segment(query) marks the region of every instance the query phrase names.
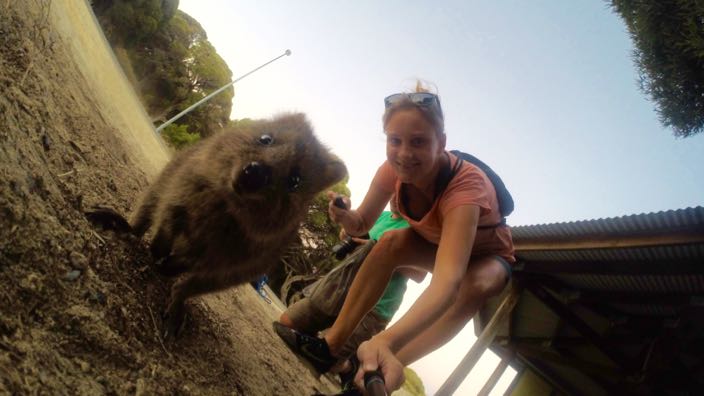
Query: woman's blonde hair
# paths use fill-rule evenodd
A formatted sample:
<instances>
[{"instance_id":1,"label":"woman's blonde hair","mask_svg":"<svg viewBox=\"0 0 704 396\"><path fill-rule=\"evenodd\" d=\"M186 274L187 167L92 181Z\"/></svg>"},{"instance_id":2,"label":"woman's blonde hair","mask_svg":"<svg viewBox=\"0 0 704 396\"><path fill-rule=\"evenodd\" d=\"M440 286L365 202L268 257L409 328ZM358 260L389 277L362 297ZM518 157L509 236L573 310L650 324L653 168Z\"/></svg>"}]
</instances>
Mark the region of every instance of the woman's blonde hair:
<instances>
[{"instance_id":1,"label":"woman's blonde hair","mask_svg":"<svg viewBox=\"0 0 704 396\"><path fill-rule=\"evenodd\" d=\"M395 102L386 108L382 118L383 126L385 128L389 120L394 113L400 110L414 109L418 110L421 114L430 124L435 130L440 135L444 133L444 118L441 110L437 111L430 107L418 105L409 99L411 98L406 98ZM437 95L437 88L434 93L429 86L430 84L420 80L416 80L416 84L415 89L410 93L431 93ZM438 98L438 109L440 109L440 103Z\"/></svg>"}]
</instances>

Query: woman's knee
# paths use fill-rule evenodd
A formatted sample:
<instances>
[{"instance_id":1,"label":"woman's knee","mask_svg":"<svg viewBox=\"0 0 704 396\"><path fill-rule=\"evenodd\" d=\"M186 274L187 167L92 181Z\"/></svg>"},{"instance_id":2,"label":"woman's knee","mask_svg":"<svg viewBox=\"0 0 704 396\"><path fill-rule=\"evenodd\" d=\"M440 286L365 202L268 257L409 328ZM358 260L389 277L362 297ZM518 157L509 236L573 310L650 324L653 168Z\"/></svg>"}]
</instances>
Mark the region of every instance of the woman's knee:
<instances>
[{"instance_id":1,"label":"woman's knee","mask_svg":"<svg viewBox=\"0 0 704 396\"><path fill-rule=\"evenodd\" d=\"M423 267L432 266L437 247L428 242L423 239L410 228L388 231L382 235L373 250L379 249L379 253L383 254L386 260L390 262L394 267L405 266L419 266Z\"/></svg>"},{"instance_id":2,"label":"woman's knee","mask_svg":"<svg viewBox=\"0 0 704 396\"><path fill-rule=\"evenodd\" d=\"M398 259L404 255L408 248L407 237L401 230L393 230L385 233L381 236L372 250L375 256L386 264L391 265L395 267L401 264Z\"/></svg>"},{"instance_id":3,"label":"woman's knee","mask_svg":"<svg viewBox=\"0 0 704 396\"><path fill-rule=\"evenodd\" d=\"M399 229L395 230L391 230L386 232L381 236L377 242L377 246L383 246L385 250L389 251L398 250L402 249L407 242L409 235L408 229Z\"/></svg>"},{"instance_id":4,"label":"woman's knee","mask_svg":"<svg viewBox=\"0 0 704 396\"><path fill-rule=\"evenodd\" d=\"M482 259L476 262L470 262L468 270L461 286L464 292L459 294L465 296L465 298L478 299L485 299L493 296L501 292L505 286L508 275L503 265L494 257Z\"/></svg>"},{"instance_id":5,"label":"woman's knee","mask_svg":"<svg viewBox=\"0 0 704 396\"><path fill-rule=\"evenodd\" d=\"M292 328L296 328L295 324L288 315L287 312L283 312L280 316L279 321L282 324L287 327Z\"/></svg>"}]
</instances>

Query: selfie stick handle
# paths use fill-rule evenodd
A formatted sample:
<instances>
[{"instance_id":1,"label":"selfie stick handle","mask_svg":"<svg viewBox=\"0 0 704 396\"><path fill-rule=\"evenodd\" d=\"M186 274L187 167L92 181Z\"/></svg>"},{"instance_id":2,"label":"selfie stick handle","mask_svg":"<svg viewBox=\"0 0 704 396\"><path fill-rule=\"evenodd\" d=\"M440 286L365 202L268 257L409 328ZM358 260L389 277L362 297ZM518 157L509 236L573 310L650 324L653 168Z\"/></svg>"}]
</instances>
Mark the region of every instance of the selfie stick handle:
<instances>
[{"instance_id":1,"label":"selfie stick handle","mask_svg":"<svg viewBox=\"0 0 704 396\"><path fill-rule=\"evenodd\" d=\"M334 199L333 204L333 205L341 209L349 210L348 209L346 205L342 196L338 196Z\"/></svg>"},{"instance_id":2,"label":"selfie stick handle","mask_svg":"<svg viewBox=\"0 0 704 396\"><path fill-rule=\"evenodd\" d=\"M373 396L386 396L388 395L385 388L385 382L383 377L379 369L374 371L364 373L364 379L365 389L368 395Z\"/></svg>"}]
</instances>

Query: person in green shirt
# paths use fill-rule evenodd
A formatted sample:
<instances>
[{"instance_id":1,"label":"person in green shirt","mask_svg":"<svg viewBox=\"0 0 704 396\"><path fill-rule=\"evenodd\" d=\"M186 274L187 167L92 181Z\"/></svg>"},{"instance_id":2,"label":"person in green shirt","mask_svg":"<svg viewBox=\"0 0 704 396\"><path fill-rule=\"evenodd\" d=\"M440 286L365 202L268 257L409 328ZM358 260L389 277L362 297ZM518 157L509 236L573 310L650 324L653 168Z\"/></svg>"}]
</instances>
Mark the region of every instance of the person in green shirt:
<instances>
[{"instance_id":1,"label":"person in green shirt","mask_svg":"<svg viewBox=\"0 0 704 396\"><path fill-rule=\"evenodd\" d=\"M281 315L278 322L274 322L274 328L278 335L297 353L296 332L314 336L330 327L339 313L350 285L361 263L379 238L387 231L409 227L408 223L402 218L389 211L384 211L369 232L369 240L353 238L359 245L341 264L306 289L310 291L307 296L291 305ZM364 318L346 343L340 355L345 359L353 356L360 344L385 329L391 319L401 305L409 277L420 283L426 274L421 272L416 273L410 271L398 272L393 275L382 296L374 307Z\"/></svg>"},{"instance_id":2,"label":"person in green shirt","mask_svg":"<svg viewBox=\"0 0 704 396\"><path fill-rule=\"evenodd\" d=\"M387 211L382 213L369 233L370 240L354 239L361 245L334 270L307 288L310 291L307 296L288 307L280 316L279 323L284 326L311 335L315 335L329 327L335 320L356 271L366 255L373 245L385 231L409 227L404 219L394 216L391 212ZM384 293L372 311L367 314L362 322L344 348L344 356L349 356L356 351L358 345L385 328L401 304L407 285L408 277L400 273L395 273L392 278Z\"/></svg>"}]
</instances>

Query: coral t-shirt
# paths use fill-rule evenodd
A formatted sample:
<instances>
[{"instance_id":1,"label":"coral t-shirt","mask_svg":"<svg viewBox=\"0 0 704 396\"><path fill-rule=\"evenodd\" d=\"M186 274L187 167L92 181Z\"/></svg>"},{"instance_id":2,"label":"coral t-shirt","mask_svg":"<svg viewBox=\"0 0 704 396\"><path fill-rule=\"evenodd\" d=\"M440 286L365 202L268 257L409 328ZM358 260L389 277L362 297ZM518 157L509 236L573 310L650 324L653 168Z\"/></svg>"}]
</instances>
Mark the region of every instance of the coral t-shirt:
<instances>
[{"instance_id":1,"label":"coral t-shirt","mask_svg":"<svg viewBox=\"0 0 704 396\"><path fill-rule=\"evenodd\" d=\"M503 225L487 228L480 227L494 225L502 221L497 197L493 184L483 171L465 160L461 167L451 180L444 191L434 202L430 210L419 220L415 220L409 216L400 201L401 193L401 183L398 179L395 172L389 163L385 161L378 170L372 182L373 186L389 193L394 193L394 198L401 214L408 222L412 229L428 241L434 244L439 244L442 228L443 220L450 210L461 205L477 205L480 209L480 215L477 232L472 250L471 256L499 255L510 263L515 262L514 249L509 226ZM451 162L449 166L453 167L460 158L448 152Z\"/></svg>"}]
</instances>

